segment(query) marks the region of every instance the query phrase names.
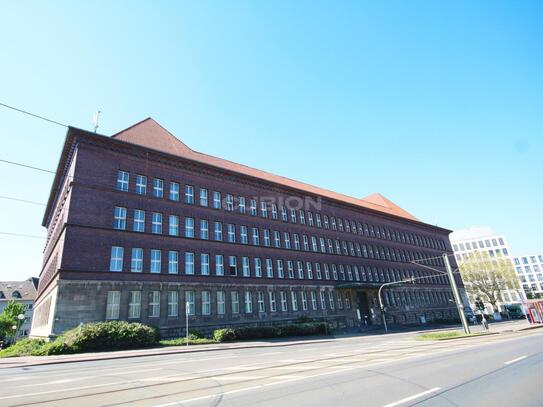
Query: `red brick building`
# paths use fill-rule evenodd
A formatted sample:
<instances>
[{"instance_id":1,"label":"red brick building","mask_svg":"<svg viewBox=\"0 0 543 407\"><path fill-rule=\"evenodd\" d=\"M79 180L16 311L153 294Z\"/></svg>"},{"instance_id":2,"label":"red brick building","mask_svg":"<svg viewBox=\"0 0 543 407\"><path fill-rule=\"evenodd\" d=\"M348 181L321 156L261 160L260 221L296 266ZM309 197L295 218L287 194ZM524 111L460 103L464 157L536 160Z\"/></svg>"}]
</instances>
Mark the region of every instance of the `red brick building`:
<instances>
[{"instance_id":1,"label":"red brick building","mask_svg":"<svg viewBox=\"0 0 543 407\"><path fill-rule=\"evenodd\" d=\"M394 323L418 322L423 315L426 320L454 317L456 311L440 254L452 251L448 238L449 230L424 223L377 193L360 200L194 151L188 147L151 119L147 119L109 138L76 128L69 128L43 221L48 233L32 330L33 337L57 334L82 322L115 319L140 321L158 326L166 336L179 335L184 329L187 306L191 328L205 330L232 325L282 323L304 316L327 319L340 326L352 326L358 323L381 324L381 316L376 295L378 287L384 283L414 278L415 284L397 284L383 290L388 320Z\"/></svg>"}]
</instances>

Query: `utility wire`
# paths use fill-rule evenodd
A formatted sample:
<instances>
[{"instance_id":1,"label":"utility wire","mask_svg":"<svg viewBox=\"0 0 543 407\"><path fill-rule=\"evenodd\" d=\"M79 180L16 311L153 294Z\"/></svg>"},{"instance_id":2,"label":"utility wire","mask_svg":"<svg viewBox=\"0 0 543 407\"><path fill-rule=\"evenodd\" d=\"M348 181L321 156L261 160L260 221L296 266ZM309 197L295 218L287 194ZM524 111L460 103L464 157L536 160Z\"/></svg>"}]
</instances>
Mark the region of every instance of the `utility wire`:
<instances>
[{"instance_id":1,"label":"utility wire","mask_svg":"<svg viewBox=\"0 0 543 407\"><path fill-rule=\"evenodd\" d=\"M34 235L30 235L14 233L4 232L0 232L0 235L14 236L19 237L33 238L38 239L45 239L45 237L41 236Z\"/></svg>"},{"instance_id":2,"label":"utility wire","mask_svg":"<svg viewBox=\"0 0 543 407\"><path fill-rule=\"evenodd\" d=\"M46 206L46 204L44 203L32 201L16 198L5 196L0 195L0 199L4 199L9 200L20 202L37 205L44 206Z\"/></svg>"},{"instance_id":3,"label":"utility wire","mask_svg":"<svg viewBox=\"0 0 543 407\"><path fill-rule=\"evenodd\" d=\"M51 119L23 110L0 102L0 106L31 116L60 126L65 127L67 128L68 126L64 124Z\"/></svg>"},{"instance_id":4,"label":"utility wire","mask_svg":"<svg viewBox=\"0 0 543 407\"><path fill-rule=\"evenodd\" d=\"M49 173L56 174L56 172L54 171L49 170L37 167L36 167L21 163L7 160L3 159L0 159L0 162L22 167L39 171Z\"/></svg>"}]
</instances>

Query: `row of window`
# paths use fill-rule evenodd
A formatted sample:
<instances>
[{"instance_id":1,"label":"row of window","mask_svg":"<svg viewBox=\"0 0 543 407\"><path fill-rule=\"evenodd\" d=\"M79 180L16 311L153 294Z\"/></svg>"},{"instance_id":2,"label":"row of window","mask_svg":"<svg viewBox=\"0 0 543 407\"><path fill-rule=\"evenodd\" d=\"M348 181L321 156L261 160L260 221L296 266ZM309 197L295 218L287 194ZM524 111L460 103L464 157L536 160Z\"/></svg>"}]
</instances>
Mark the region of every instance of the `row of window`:
<instances>
[{"instance_id":1,"label":"row of window","mask_svg":"<svg viewBox=\"0 0 543 407\"><path fill-rule=\"evenodd\" d=\"M530 263L537 263L538 261L541 263L543 263L543 255L537 255L537 259L536 256L529 256ZM529 264L528 259L528 257L524 257L520 258L514 258L514 261L515 265L520 265L522 259L522 264Z\"/></svg>"},{"instance_id":2,"label":"row of window","mask_svg":"<svg viewBox=\"0 0 543 407\"><path fill-rule=\"evenodd\" d=\"M455 252L461 250L459 251L472 250L483 249L492 247L503 246L505 245L503 238L494 238L490 239L482 240L462 243L453 243L453 249Z\"/></svg>"},{"instance_id":3,"label":"row of window","mask_svg":"<svg viewBox=\"0 0 543 407\"><path fill-rule=\"evenodd\" d=\"M301 311L336 310L351 309L352 305L350 293L337 293L331 290L293 291L258 291L254 293L248 290L242 293L234 290L229 292L228 300L229 314L233 315L243 313L247 314L271 312L296 312ZM411 306L422 306L448 304L452 298L452 294L448 291L424 291L420 290L400 291L390 290L384 292L385 305L394 307ZM221 291L212 292L206 290L200 291L199 310L196 309L195 291L188 290L184 292L185 313L190 316L199 315L205 316L227 314L227 292ZM106 320L120 319L121 291L108 291L106 307ZM142 301L142 291L128 291L128 319L141 319ZM159 318L161 314L161 291L148 291L148 318ZM166 292L167 317L179 317L180 301L180 292L171 290Z\"/></svg>"},{"instance_id":4,"label":"row of window","mask_svg":"<svg viewBox=\"0 0 543 407\"><path fill-rule=\"evenodd\" d=\"M397 262L409 262L415 260L435 266L443 266L443 259L438 256L425 258L423 253L409 250L362 244L354 242L315 236L292 234L292 241L290 232L281 232L276 230L262 229L245 225L226 224L226 234L223 223L216 221L211 223L205 219L200 219L198 223L193 217L184 217L183 237L192 238L198 237L203 240L225 241L231 243L250 244L256 246L260 246L308 251L332 254L385 260ZM127 230L127 209L123 207L114 207L113 229L122 230ZM145 232L146 211L134 209L132 231L139 232ZM163 234L164 217L162 213L152 211L151 218L151 234ZM181 236L180 218L176 215L168 215L167 235L176 236ZM199 230L195 231L197 225ZM210 232L210 225L213 229Z\"/></svg>"},{"instance_id":5,"label":"row of window","mask_svg":"<svg viewBox=\"0 0 543 407\"><path fill-rule=\"evenodd\" d=\"M380 226L357 222L353 220L344 219L295 208L288 208L265 199L260 199L260 205L256 198L247 200L244 196L235 197L231 194L223 194L218 191L210 191L205 188L199 188L197 203L203 207L211 207L215 209L223 209L227 211L237 211L242 214L248 214L288 222L362 235L370 237L395 241L428 248L445 250L446 246L443 240L414 233L401 231ZM118 170L116 188L121 191L129 192L130 184L130 174L126 171ZM163 179L153 177L151 196L158 198L164 198L165 183ZM135 174L135 193L141 195L147 195L147 175ZM196 205L195 190L194 185L184 184L184 204ZM171 181L169 185L168 199L172 201L180 201L181 183Z\"/></svg>"},{"instance_id":6,"label":"row of window","mask_svg":"<svg viewBox=\"0 0 543 407\"><path fill-rule=\"evenodd\" d=\"M173 250L166 251L167 259L167 274L180 274L180 256L183 256L183 274L188 275L195 275L197 267L196 258L199 257L199 275L211 275L211 268L214 266L214 275L221 276L227 275L232 276L277 278L355 281L383 282L400 281L413 278L418 282L429 284L447 284L447 278L443 275L429 275L417 270L410 271L370 266L317 263L278 259L274 261L269 258L262 259L257 257L252 258L241 256L240 270L238 275L238 256L217 254L212 256L208 253L200 253L198 257L194 252L181 252ZM109 271L114 272L120 272L125 271L124 262L125 252L124 247L112 246L111 251ZM144 272L144 248L131 248L129 272ZM150 273L163 273L162 250L152 248L149 253L148 269ZM213 256L214 265L209 262ZM225 261L228 261L226 270Z\"/></svg>"}]
</instances>

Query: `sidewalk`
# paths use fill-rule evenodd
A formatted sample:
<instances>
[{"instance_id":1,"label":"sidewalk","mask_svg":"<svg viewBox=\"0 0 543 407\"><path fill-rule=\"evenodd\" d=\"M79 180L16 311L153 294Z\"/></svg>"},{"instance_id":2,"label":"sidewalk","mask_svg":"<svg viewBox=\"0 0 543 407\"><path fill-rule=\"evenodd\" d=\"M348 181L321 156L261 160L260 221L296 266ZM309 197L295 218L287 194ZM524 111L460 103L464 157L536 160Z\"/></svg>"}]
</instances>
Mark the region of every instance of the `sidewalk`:
<instances>
[{"instance_id":1,"label":"sidewalk","mask_svg":"<svg viewBox=\"0 0 543 407\"><path fill-rule=\"evenodd\" d=\"M237 349L261 348L295 346L308 344L360 339L366 337L382 336L383 332L379 329L374 331L345 333L332 336L302 337L286 339L282 338L256 341L246 341L230 343L221 343L209 345L173 346L132 350L114 351L51 356L29 356L0 359L0 369L4 368L25 367L43 365L128 358L162 355ZM543 324L529 325L525 320L490 323L490 332L497 333L516 332L543 327ZM446 326L414 327L406 329L391 330L388 335L415 335L419 333L446 330L462 330L461 326ZM479 332L483 329L481 325L471 325L472 332Z\"/></svg>"}]
</instances>

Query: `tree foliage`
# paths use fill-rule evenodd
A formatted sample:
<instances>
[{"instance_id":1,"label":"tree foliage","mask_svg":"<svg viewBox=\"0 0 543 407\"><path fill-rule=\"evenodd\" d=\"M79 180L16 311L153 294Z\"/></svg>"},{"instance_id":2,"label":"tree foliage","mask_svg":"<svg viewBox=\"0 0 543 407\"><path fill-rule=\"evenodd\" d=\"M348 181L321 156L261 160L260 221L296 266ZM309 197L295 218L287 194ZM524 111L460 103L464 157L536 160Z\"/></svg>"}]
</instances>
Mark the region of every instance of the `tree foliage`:
<instances>
[{"instance_id":1,"label":"tree foliage","mask_svg":"<svg viewBox=\"0 0 543 407\"><path fill-rule=\"evenodd\" d=\"M0 316L0 339L1 339L13 336L14 332L12 327L15 326L19 327L22 322L18 319L18 315L23 314L24 316L26 308L24 304L11 300L6 307Z\"/></svg>"},{"instance_id":2,"label":"tree foliage","mask_svg":"<svg viewBox=\"0 0 543 407\"><path fill-rule=\"evenodd\" d=\"M497 303L503 301L503 292L507 290L518 289L519 285L512 263L508 258L501 257L492 258L485 252L475 252L468 256L459 266L462 278L465 284L467 291L474 296L480 297L490 303L493 307L494 311L498 311Z\"/></svg>"}]
</instances>

